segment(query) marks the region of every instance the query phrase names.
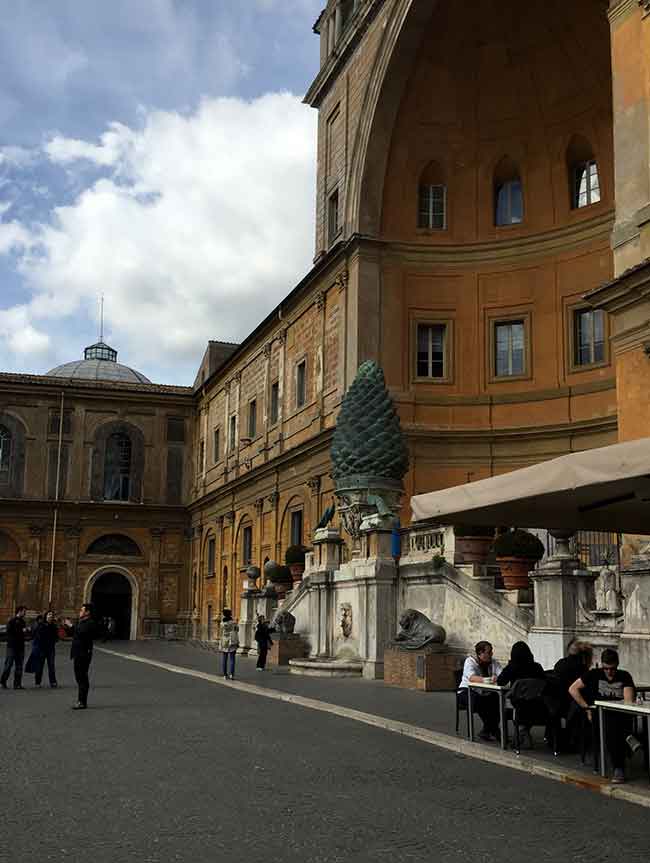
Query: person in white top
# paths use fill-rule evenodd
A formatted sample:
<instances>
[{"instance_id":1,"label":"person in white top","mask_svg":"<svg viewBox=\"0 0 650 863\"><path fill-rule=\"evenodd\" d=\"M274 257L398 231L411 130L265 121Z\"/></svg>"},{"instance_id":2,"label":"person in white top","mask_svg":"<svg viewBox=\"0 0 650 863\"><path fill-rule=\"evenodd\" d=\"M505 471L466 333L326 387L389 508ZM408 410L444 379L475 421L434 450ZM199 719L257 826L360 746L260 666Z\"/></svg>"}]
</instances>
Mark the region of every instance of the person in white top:
<instances>
[{"instance_id":1,"label":"person in white top","mask_svg":"<svg viewBox=\"0 0 650 863\"><path fill-rule=\"evenodd\" d=\"M488 682L495 683L497 677L502 670L500 663L493 659L493 645L487 641L480 641L475 646L475 655L467 657L464 664L462 677L459 689L459 700L461 705L468 709L468 683L473 682ZM497 693L478 690L472 690L472 701L473 711L477 713L483 722L483 727L478 736L483 740L499 739L499 703Z\"/></svg>"}]
</instances>

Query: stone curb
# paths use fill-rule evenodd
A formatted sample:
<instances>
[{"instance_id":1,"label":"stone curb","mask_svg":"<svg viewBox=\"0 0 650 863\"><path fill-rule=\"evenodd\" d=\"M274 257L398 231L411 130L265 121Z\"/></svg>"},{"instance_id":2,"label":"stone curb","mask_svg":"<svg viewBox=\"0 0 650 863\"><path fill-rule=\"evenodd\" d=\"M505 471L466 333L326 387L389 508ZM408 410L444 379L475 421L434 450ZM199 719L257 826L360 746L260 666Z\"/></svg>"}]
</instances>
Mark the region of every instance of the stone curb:
<instances>
[{"instance_id":1,"label":"stone curb","mask_svg":"<svg viewBox=\"0 0 650 863\"><path fill-rule=\"evenodd\" d=\"M599 777L568 771L561 767L539 762L533 759L459 738L443 733L319 700L239 681L227 681L218 675L97 646L98 651L120 658L141 663L174 673L195 678L242 692L288 703L308 709L332 714L410 738L460 755L582 788L587 789L611 798L650 808L650 794L627 787L611 785L608 781Z\"/></svg>"}]
</instances>

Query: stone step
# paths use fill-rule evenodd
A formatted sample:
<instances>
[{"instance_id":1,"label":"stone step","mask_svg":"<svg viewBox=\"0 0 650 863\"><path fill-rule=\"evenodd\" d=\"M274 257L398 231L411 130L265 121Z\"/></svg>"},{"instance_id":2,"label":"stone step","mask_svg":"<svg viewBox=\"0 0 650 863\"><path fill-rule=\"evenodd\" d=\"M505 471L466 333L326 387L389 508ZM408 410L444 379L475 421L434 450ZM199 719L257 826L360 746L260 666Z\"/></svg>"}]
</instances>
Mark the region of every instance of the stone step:
<instances>
[{"instance_id":1,"label":"stone step","mask_svg":"<svg viewBox=\"0 0 650 863\"><path fill-rule=\"evenodd\" d=\"M363 663L359 661L326 659L291 659L289 662L289 670L291 674L307 676L326 677L361 677L363 672Z\"/></svg>"}]
</instances>

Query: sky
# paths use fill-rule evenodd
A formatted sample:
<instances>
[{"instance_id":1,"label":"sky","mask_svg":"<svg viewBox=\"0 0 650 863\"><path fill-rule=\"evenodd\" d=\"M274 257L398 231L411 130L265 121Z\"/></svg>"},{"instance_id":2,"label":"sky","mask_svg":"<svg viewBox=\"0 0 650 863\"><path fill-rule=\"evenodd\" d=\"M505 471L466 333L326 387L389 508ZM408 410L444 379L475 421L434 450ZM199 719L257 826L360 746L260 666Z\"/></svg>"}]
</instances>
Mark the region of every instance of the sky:
<instances>
[{"instance_id":1,"label":"sky","mask_svg":"<svg viewBox=\"0 0 650 863\"><path fill-rule=\"evenodd\" d=\"M316 154L316 112L301 101L318 68L318 38L311 30L325 0L49 0L12 0L11 13L0 17L0 371L42 373L59 364L81 358L85 347L98 339L100 296L105 295L105 340L119 351L118 360L160 383L191 385L208 339L241 341L310 269L314 250L314 201Z\"/></svg>"}]
</instances>

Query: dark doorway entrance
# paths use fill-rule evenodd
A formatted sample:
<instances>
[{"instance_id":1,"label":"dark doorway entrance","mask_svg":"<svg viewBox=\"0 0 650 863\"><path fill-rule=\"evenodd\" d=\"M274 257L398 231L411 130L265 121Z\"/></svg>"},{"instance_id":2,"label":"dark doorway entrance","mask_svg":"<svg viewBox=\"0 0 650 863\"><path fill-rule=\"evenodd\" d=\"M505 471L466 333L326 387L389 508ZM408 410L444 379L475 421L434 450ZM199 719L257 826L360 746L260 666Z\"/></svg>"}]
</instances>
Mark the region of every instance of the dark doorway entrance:
<instances>
[{"instance_id":1,"label":"dark doorway entrance","mask_svg":"<svg viewBox=\"0 0 650 863\"><path fill-rule=\"evenodd\" d=\"M130 639L131 627L132 589L129 581L123 574L115 572L107 572L99 577L93 586L91 600L95 606L95 612L97 620L101 621L111 617L115 622L113 638L125 640Z\"/></svg>"}]
</instances>

